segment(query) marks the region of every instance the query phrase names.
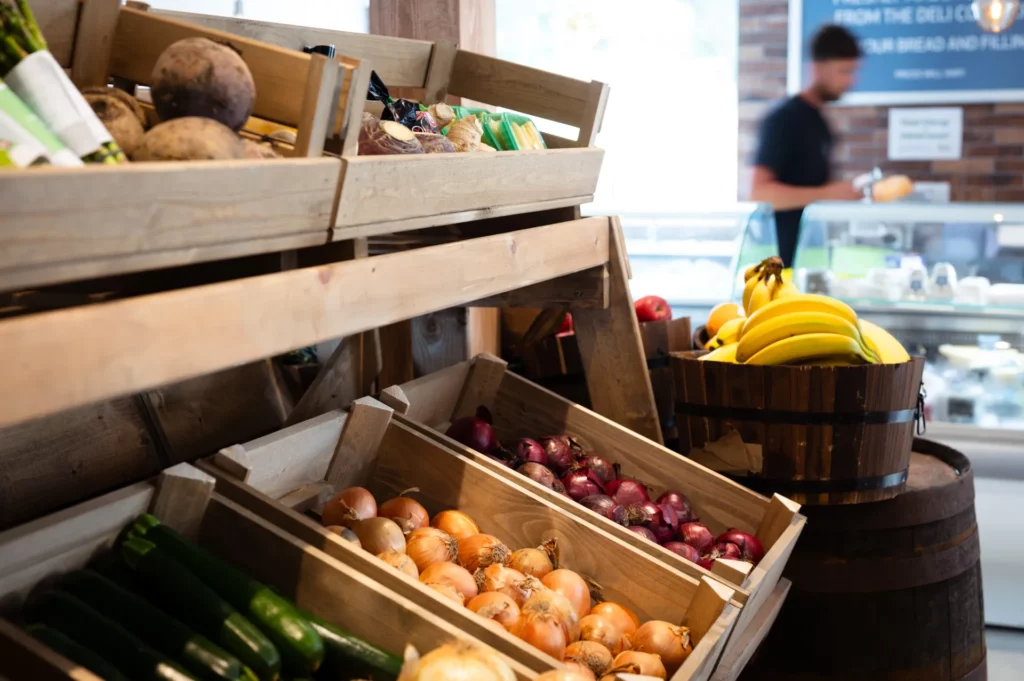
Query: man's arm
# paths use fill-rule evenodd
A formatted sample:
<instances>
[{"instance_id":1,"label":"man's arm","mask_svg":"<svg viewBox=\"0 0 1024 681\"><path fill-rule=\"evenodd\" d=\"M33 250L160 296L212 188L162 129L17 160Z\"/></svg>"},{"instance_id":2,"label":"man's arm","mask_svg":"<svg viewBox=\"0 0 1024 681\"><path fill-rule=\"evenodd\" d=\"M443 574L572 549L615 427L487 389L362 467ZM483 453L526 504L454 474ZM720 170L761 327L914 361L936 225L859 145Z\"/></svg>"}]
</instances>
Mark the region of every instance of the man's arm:
<instances>
[{"instance_id":1,"label":"man's arm","mask_svg":"<svg viewBox=\"0 0 1024 681\"><path fill-rule=\"evenodd\" d=\"M799 187L788 185L778 181L774 172L771 168L759 165L754 168L751 196L752 201L770 203L776 211L781 211L802 208L816 201L826 200L853 201L862 198L863 194L856 191L851 182L833 182L821 187Z\"/></svg>"}]
</instances>

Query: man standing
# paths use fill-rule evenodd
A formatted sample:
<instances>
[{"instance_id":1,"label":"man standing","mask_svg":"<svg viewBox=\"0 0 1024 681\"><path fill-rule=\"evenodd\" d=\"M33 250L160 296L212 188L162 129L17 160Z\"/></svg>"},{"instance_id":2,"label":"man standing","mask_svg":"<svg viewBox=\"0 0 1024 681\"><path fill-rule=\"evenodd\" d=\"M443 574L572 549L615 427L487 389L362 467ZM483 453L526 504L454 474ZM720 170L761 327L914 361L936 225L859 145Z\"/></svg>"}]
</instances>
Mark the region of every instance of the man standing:
<instances>
[{"instance_id":1,"label":"man standing","mask_svg":"<svg viewBox=\"0 0 1024 681\"><path fill-rule=\"evenodd\" d=\"M823 106L838 99L853 85L862 54L855 36L842 27L829 25L819 30L813 40L811 49L813 74L812 82L805 90L777 106L763 121L756 155L751 197L755 201L771 203L775 211L780 255L787 268L793 265L803 207L820 200L856 200L863 197L850 182L831 182L831 157L834 141L832 133L822 113Z\"/></svg>"}]
</instances>

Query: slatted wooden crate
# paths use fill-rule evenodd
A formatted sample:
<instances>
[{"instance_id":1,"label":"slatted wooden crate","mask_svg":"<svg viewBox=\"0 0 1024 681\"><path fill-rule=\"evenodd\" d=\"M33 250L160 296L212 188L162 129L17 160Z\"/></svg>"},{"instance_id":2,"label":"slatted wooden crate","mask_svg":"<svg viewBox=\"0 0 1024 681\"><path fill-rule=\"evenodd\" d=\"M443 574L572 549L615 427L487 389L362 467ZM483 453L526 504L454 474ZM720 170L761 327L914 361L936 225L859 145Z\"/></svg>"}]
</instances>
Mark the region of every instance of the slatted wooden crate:
<instances>
[{"instance_id":1,"label":"slatted wooden crate","mask_svg":"<svg viewBox=\"0 0 1024 681\"><path fill-rule=\"evenodd\" d=\"M121 530L141 514L149 511L199 544L295 601L301 607L382 648L400 653L407 642L425 652L454 639L479 642L448 622L443 616L425 609L347 565L287 533L238 504L214 492L214 478L185 463L163 472L157 479L124 488L0 534L0 675L14 681L101 681L96 677L30 637L14 625L20 605L35 586L51 577L83 567L114 544ZM513 660L507 659L521 681L535 678L535 672Z\"/></svg>"},{"instance_id":2,"label":"slatted wooden crate","mask_svg":"<svg viewBox=\"0 0 1024 681\"><path fill-rule=\"evenodd\" d=\"M371 398L360 398L348 413L334 411L243 445L227 448L199 465L219 479L216 491L427 609L440 613L447 621L536 671L556 667L556 661L503 631L495 631L476 616L337 537L300 512L320 505L331 491L354 485L365 486L382 502L413 486L430 514L455 507L471 515L484 530L515 548L533 547L550 538L558 539L562 565L600 582L605 598L632 607L642 620L660 619L688 625L697 643L692 654L672 678L676 681L709 679L738 615L738 606L730 602L735 590L711 579L697 580L658 562L601 529L580 523L551 502L508 482L485 467L425 436L409 423L392 419L392 409Z\"/></svg>"},{"instance_id":3,"label":"slatted wooden crate","mask_svg":"<svg viewBox=\"0 0 1024 681\"><path fill-rule=\"evenodd\" d=\"M402 415L396 418L451 448L578 519L601 529L661 562L698 579L713 576L736 588L736 599L745 604L723 658L728 674L719 678L734 678L767 632L774 615L761 613L765 607L776 613L781 601L776 593L784 567L806 522L795 503L775 494L770 500L555 394L506 370L506 362L487 354L407 384L385 389L379 397ZM489 407L499 439L566 432L584 442L589 450L621 464L622 474L654 485L657 493L670 488L687 494L700 518L715 534L734 527L756 534L766 549L766 556L751 570L719 560L712 573L644 539L609 520L442 435L452 419L472 414L480 404Z\"/></svg>"}]
</instances>

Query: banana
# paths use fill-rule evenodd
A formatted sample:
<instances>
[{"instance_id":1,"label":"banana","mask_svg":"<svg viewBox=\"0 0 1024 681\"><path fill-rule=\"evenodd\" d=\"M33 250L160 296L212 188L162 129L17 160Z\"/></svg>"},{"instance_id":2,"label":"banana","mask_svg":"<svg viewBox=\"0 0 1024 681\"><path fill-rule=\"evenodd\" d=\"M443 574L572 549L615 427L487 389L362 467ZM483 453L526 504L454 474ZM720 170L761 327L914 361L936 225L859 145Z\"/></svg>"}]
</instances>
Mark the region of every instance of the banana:
<instances>
[{"instance_id":1,"label":"banana","mask_svg":"<svg viewBox=\"0 0 1024 681\"><path fill-rule=\"evenodd\" d=\"M853 309L844 303L828 296L816 294L800 294L780 298L769 303L758 309L756 313L749 313L741 331L741 337L749 332L758 325L776 317L796 311L815 312L824 312L836 315L855 325L857 321L857 316Z\"/></svg>"},{"instance_id":2,"label":"banana","mask_svg":"<svg viewBox=\"0 0 1024 681\"><path fill-rule=\"evenodd\" d=\"M780 284L774 275L769 275L760 280L751 293L749 301L749 306L744 306L748 316L754 314L760 309L772 301L772 296Z\"/></svg>"},{"instance_id":3,"label":"banana","mask_svg":"<svg viewBox=\"0 0 1024 681\"><path fill-rule=\"evenodd\" d=\"M745 364L758 365L779 365L804 363L814 360L838 356L863 358L865 362L870 362L857 340L848 336L832 333L809 333L782 339L765 348L749 359Z\"/></svg>"},{"instance_id":4,"label":"banana","mask_svg":"<svg viewBox=\"0 0 1024 681\"><path fill-rule=\"evenodd\" d=\"M739 341L739 333L746 318L738 317L723 324L719 330L714 340L718 340L712 347L717 348L725 345L734 344Z\"/></svg>"},{"instance_id":5,"label":"banana","mask_svg":"<svg viewBox=\"0 0 1024 681\"><path fill-rule=\"evenodd\" d=\"M856 341L858 345L862 345L861 335L855 325L845 319L829 313L796 311L776 317L758 325L742 335L737 353L737 361L742 363L747 361L762 350L786 338L808 334L835 334L845 336Z\"/></svg>"},{"instance_id":6,"label":"banana","mask_svg":"<svg viewBox=\"0 0 1024 681\"><path fill-rule=\"evenodd\" d=\"M773 300L777 300L783 298L790 297L801 294L800 290L792 282L784 280L784 283L774 292Z\"/></svg>"},{"instance_id":7,"label":"banana","mask_svg":"<svg viewBox=\"0 0 1024 681\"><path fill-rule=\"evenodd\" d=\"M698 360L705 361L736 363L736 352L738 345L733 343L719 348L706 355L700 356Z\"/></svg>"},{"instance_id":8,"label":"banana","mask_svg":"<svg viewBox=\"0 0 1024 681\"><path fill-rule=\"evenodd\" d=\"M909 361L910 356L900 342L885 330L874 324L862 319L859 323L860 330L867 344L879 358L879 363L886 364L893 364Z\"/></svg>"},{"instance_id":9,"label":"banana","mask_svg":"<svg viewBox=\"0 0 1024 681\"><path fill-rule=\"evenodd\" d=\"M750 298L753 291L760 283L760 272L757 275L747 280L745 284L742 301L743 305L744 313L750 315L749 308Z\"/></svg>"},{"instance_id":10,"label":"banana","mask_svg":"<svg viewBox=\"0 0 1024 681\"><path fill-rule=\"evenodd\" d=\"M749 281L753 278L760 274L764 267L764 263L762 262L751 266L746 269L744 273L744 280L745 282Z\"/></svg>"}]
</instances>

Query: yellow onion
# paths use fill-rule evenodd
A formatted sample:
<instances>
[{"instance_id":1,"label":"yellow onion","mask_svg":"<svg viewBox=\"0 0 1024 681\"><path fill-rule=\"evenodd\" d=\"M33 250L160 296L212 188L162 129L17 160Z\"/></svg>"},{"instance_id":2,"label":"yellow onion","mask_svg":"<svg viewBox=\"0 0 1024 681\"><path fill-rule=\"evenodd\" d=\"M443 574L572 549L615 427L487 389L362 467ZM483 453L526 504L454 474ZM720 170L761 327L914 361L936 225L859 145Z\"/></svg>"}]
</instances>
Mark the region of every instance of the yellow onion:
<instances>
[{"instance_id":1,"label":"yellow onion","mask_svg":"<svg viewBox=\"0 0 1024 681\"><path fill-rule=\"evenodd\" d=\"M434 583L424 583L425 586L437 592L446 598L451 600L461 606L465 605L465 600L461 593L456 588L450 584L432 582Z\"/></svg>"},{"instance_id":2,"label":"yellow onion","mask_svg":"<svg viewBox=\"0 0 1024 681\"><path fill-rule=\"evenodd\" d=\"M609 674L624 673L638 674L663 679L667 679L667 672L659 656L655 654L633 651L626 651L615 656Z\"/></svg>"},{"instance_id":3,"label":"yellow onion","mask_svg":"<svg viewBox=\"0 0 1024 681\"><path fill-rule=\"evenodd\" d=\"M464 539L460 539L458 543L458 553L459 563L471 572L475 572L478 569L485 569L493 564L508 565L510 550L497 538L488 534L477 534Z\"/></svg>"},{"instance_id":4,"label":"yellow onion","mask_svg":"<svg viewBox=\"0 0 1024 681\"><path fill-rule=\"evenodd\" d=\"M541 588L533 593L521 608L523 616L529 613L552 613L562 624L566 634L566 644L578 641L580 634L579 621L573 606L565 597L547 588Z\"/></svg>"},{"instance_id":5,"label":"yellow onion","mask_svg":"<svg viewBox=\"0 0 1024 681\"><path fill-rule=\"evenodd\" d=\"M405 660L397 681L516 681L516 676L505 660L496 651L481 645L460 641L443 645L420 658L413 649L410 654L411 646L407 647Z\"/></svg>"},{"instance_id":6,"label":"yellow onion","mask_svg":"<svg viewBox=\"0 0 1024 681\"><path fill-rule=\"evenodd\" d=\"M348 526L357 521L369 519L377 516L377 505L371 493L363 487L351 487L343 490L330 499L325 505L322 514L322 521L325 526L339 525Z\"/></svg>"},{"instance_id":7,"label":"yellow onion","mask_svg":"<svg viewBox=\"0 0 1024 681\"><path fill-rule=\"evenodd\" d=\"M461 594L465 602L478 595L478 589L476 581L468 571L460 566L453 563L436 563L427 567L420 575L420 581L427 584L434 583L448 584Z\"/></svg>"},{"instance_id":8,"label":"yellow onion","mask_svg":"<svg viewBox=\"0 0 1024 681\"><path fill-rule=\"evenodd\" d=\"M576 662L585 665L597 676L601 676L612 666L613 654L601 644L589 641L578 641L571 644L566 648L564 660Z\"/></svg>"},{"instance_id":9,"label":"yellow onion","mask_svg":"<svg viewBox=\"0 0 1024 681\"><path fill-rule=\"evenodd\" d=\"M639 625L639 619L631 610L620 604L612 602L603 602L598 604L591 609L591 614L600 616L608 620L622 631L623 635L630 639Z\"/></svg>"},{"instance_id":10,"label":"yellow onion","mask_svg":"<svg viewBox=\"0 0 1024 681\"><path fill-rule=\"evenodd\" d=\"M406 553L415 563L418 569L422 571L433 564L441 562L453 562L457 557L458 545L455 539L443 531L436 528L426 527L413 530L406 538Z\"/></svg>"},{"instance_id":11,"label":"yellow onion","mask_svg":"<svg viewBox=\"0 0 1024 681\"><path fill-rule=\"evenodd\" d=\"M472 599L466 604L469 609L482 617L496 621L507 630L513 629L520 617L520 608L511 597L499 592L482 592Z\"/></svg>"},{"instance_id":12,"label":"yellow onion","mask_svg":"<svg viewBox=\"0 0 1024 681\"><path fill-rule=\"evenodd\" d=\"M486 569L476 571L475 575L480 591L502 593L512 598L520 608L537 587L543 588L539 581L525 576L517 571L499 564L493 564Z\"/></svg>"},{"instance_id":13,"label":"yellow onion","mask_svg":"<svg viewBox=\"0 0 1024 681\"><path fill-rule=\"evenodd\" d=\"M538 676L535 681L595 681L596 677L592 673L589 668L582 664L572 661L568 661L564 663L565 668L560 670L554 670L546 672Z\"/></svg>"},{"instance_id":14,"label":"yellow onion","mask_svg":"<svg viewBox=\"0 0 1024 681\"><path fill-rule=\"evenodd\" d=\"M356 534L350 529L346 527L337 525L329 525L324 528L328 531L340 536L343 539L353 544L357 547L361 547L361 544Z\"/></svg>"},{"instance_id":15,"label":"yellow onion","mask_svg":"<svg viewBox=\"0 0 1024 681\"><path fill-rule=\"evenodd\" d=\"M387 563L393 567L415 579L419 578L419 571L416 565L409 556L395 551L388 551L383 553L378 554L377 558Z\"/></svg>"},{"instance_id":16,"label":"yellow onion","mask_svg":"<svg viewBox=\"0 0 1024 681\"><path fill-rule=\"evenodd\" d=\"M534 610L528 613L524 611L516 625L510 633L559 661L563 658L568 643L565 629L561 617L554 611L546 611Z\"/></svg>"},{"instance_id":17,"label":"yellow onion","mask_svg":"<svg viewBox=\"0 0 1024 681\"><path fill-rule=\"evenodd\" d=\"M545 586L567 598L574 608L578 619L584 617L591 612L591 599L589 587L584 579L573 571L565 569L557 569L545 576L541 581Z\"/></svg>"},{"instance_id":18,"label":"yellow onion","mask_svg":"<svg viewBox=\"0 0 1024 681\"><path fill-rule=\"evenodd\" d=\"M429 526L429 516L425 508L418 502L404 495L410 492L419 491L416 487L402 492L399 496L389 500L380 505L377 511L377 516L394 519L399 525L408 527L410 532L415 529L422 528Z\"/></svg>"},{"instance_id":19,"label":"yellow onion","mask_svg":"<svg viewBox=\"0 0 1024 681\"><path fill-rule=\"evenodd\" d=\"M600 644L607 648L613 656L625 650L630 650L631 646L629 641L616 624L609 619L600 615L590 614L580 620L580 641L592 641Z\"/></svg>"},{"instance_id":20,"label":"yellow onion","mask_svg":"<svg viewBox=\"0 0 1024 681\"><path fill-rule=\"evenodd\" d=\"M556 540L552 539L545 542L538 548L521 549L513 552L510 558L509 566L524 574L541 579L557 568L557 547Z\"/></svg>"},{"instance_id":21,"label":"yellow onion","mask_svg":"<svg viewBox=\"0 0 1024 681\"><path fill-rule=\"evenodd\" d=\"M689 628L682 626L677 626L668 622L652 620L645 623L638 628L633 637L633 649L641 652L657 654L670 675L678 670L692 652L692 644Z\"/></svg>"},{"instance_id":22,"label":"yellow onion","mask_svg":"<svg viewBox=\"0 0 1024 681\"><path fill-rule=\"evenodd\" d=\"M394 551L400 553L405 553L406 543L403 532L395 522L385 518L376 517L352 523L351 527L359 539L363 549L375 555L389 551Z\"/></svg>"},{"instance_id":23,"label":"yellow onion","mask_svg":"<svg viewBox=\"0 0 1024 681\"><path fill-rule=\"evenodd\" d=\"M437 514L431 521L431 526L442 530L459 540L461 540L480 533L479 527L468 515L460 511L454 510L446 510Z\"/></svg>"}]
</instances>

